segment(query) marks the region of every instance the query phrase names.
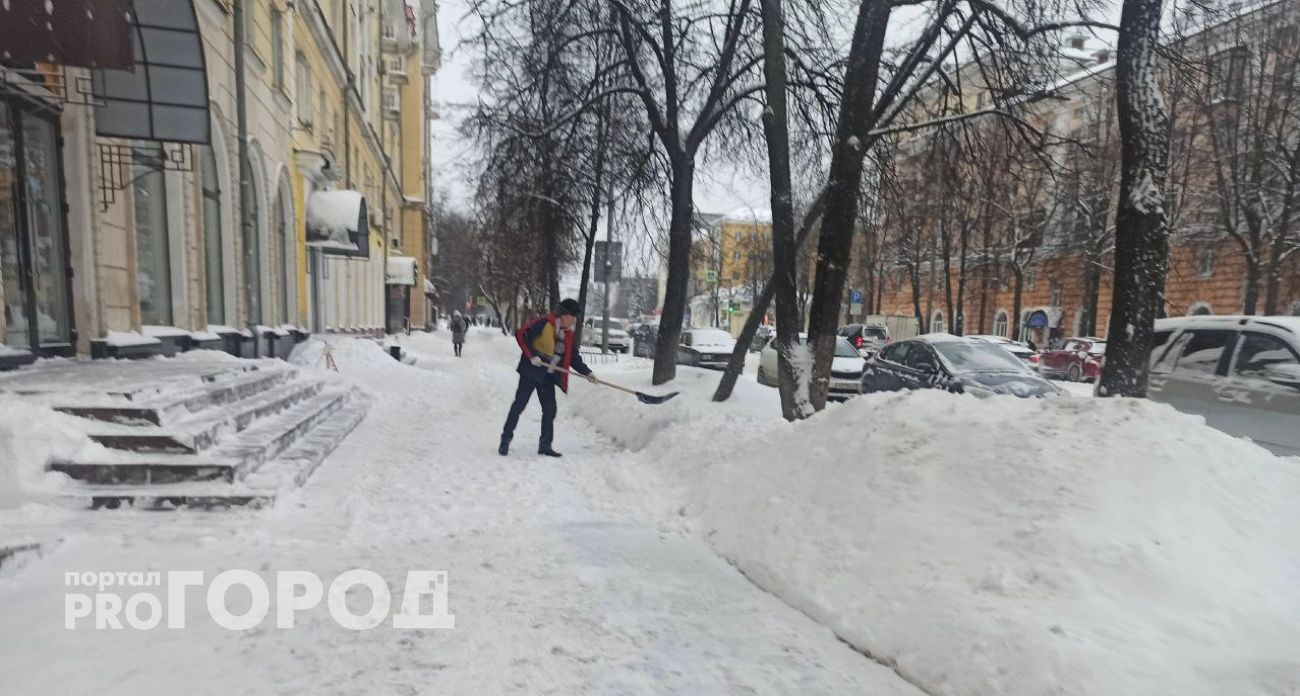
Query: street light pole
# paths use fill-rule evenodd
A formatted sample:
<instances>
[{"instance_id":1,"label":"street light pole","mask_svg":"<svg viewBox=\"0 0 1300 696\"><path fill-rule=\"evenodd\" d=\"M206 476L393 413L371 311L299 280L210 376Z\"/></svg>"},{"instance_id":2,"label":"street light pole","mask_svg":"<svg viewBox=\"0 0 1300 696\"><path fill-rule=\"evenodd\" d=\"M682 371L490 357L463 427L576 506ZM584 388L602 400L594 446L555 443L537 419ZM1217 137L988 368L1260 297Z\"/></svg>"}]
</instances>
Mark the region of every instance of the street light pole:
<instances>
[{"instance_id":1,"label":"street light pole","mask_svg":"<svg viewBox=\"0 0 1300 696\"><path fill-rule=\"evenodd\" d=\"M610 276L612 268L611 255L613 251L614 233L614 198L612 188L607 198L606 207L606 218L607 230L606 251L604 257L604 281L602 319L602 336L601 349L602 355L607 354L608 350L609 316L609 294Z\"/></svg>"}]
</instances>

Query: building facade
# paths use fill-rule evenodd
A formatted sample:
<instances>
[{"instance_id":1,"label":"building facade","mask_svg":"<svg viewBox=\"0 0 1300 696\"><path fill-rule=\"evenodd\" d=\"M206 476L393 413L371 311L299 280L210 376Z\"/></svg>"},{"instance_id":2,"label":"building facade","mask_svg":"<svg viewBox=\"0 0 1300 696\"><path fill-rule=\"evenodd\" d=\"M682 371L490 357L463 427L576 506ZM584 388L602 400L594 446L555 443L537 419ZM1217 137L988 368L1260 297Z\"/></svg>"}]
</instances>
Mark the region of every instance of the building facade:
<instances>
[{"instance_id":1,"label":"building facade","mask_svg":"<svg viewBox=\"0 0 1300 696\"><path fill-rule=\"evenodd\" d=\"M107 49L79 56L44 53L41 45L0 65L0 245L5 313L0 339L12 360L79 353L133 355L184 344L242 341L262 355L282 352L287 334L314 331L383 332L386 328L427 327L424 275L433 249L427 190L430 181L427 82L439 61L435 7L431 0L163 0L83 0L55 5L49 17L26 17L23 9L0 8L0 25L17 34L42 24L51 28L51 46L78 32L118 37L134 54L134 65ZM393 283L407 302L389 303ZM80 18L100 16L83 29Z\"/></svg>"}]
</instances>

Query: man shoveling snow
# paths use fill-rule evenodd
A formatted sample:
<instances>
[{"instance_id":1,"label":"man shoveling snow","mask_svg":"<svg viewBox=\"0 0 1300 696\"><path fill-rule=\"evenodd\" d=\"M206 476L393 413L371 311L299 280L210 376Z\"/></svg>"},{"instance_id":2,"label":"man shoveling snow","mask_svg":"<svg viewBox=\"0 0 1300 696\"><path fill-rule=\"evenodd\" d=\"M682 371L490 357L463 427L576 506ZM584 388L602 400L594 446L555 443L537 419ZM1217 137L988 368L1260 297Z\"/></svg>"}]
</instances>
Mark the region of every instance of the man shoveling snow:
<instances>
[{"instance_id":1,"label":"man shoveling snow","mask_svg":"<svg viewBox=\"0 0 1300 696\"><path fill-rule=\"evenodd\" d=\"M567 393L569 371L575 371L594 383L598 383L591 370L583 361L575 345L573 330L581 309L577 301L570 298L560 302L559 314L547 314L536 319L517 330L516 337L522 352L517 369L520 376L515 396L502 432L498 451L502 456L506 456L519 418L535 390L542 408L542 422L538 453L549 457L561 457L552 447L554 421L556 413L555 385Z\"/></svg>"}]
</instances>

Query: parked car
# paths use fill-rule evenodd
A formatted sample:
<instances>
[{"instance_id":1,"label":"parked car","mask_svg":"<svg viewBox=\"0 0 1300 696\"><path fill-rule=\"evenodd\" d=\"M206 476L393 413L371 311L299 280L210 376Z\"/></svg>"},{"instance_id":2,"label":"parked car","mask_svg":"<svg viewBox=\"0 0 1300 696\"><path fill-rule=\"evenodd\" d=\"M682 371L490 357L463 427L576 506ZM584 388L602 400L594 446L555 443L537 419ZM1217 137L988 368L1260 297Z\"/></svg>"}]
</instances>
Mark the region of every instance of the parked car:
<instances>
[{"instance_id":1,"label":"parked car","mask_svg":"<svg viewBox=\"0 0 1300 696\"><path fill-rule=\"evenodd\" d=\"M1040 373L1048 377L1062 378L1075 382L1096 380L1100 374L1106 348L1105 339L1091 337L1063 339L1056 348L1049 348L1040 354Z\"/></svg>"},{"instance_id":2,"label":"parked car","mask_svg":"<svg viewBox=\"0 0 1300 696\"><path fill-rule=\"evenodd\" d=\"M604 339L605 329L608 328L608 335L607 344L610 351L621 353L626 353L630 350L631 339L627 330L622 322L616 319L610 319L606 321L600 318L588 318L584 323L582 334L582 344L590 346L600 347Z\"/></svg>"},{"instance_id":3,"label":"parked car","mask_svg":"<svg viewBox=\"0 0 1300 696\"><path fill-rule=\"evenodd\" d=\"M1001 347L1011 353L1031 368L1035 370L1039 369L1041 355L1036 351L1028 347L1026 343L995 335L971 335L970 338L985 341Z\"/></svg>"},{"instance_id":4,"label":"parked car","mask_svg":"<svg viewBox=\"0 0 1300 696\"><path fill-rule=\"evenodd\" d=\"M655 358L656 345L658 338L658 324L645 323L637 326L630 334L632 342L632 355L640 357Z\"/></svg>"},{"instance_id":5,"label":"parked car","mask_svg":"<svg viewBox=\"0 0 1300 696\"><path fill-rule=\"evenodd\" d=\"M840 328L838 334L848 340L864 359L869 357L877 352L891 341L888 328L884 326L874 325L850 324Z\"/></svg>"},{"instance_id":6,"label":"parked car","mask_svg":"<svg viewBox=\"0 0 1300 696\"><path fill-rule=\"evenodd\" d=\"M1020 360L1003 349L984 341L947 334L938 333L924 335L890 344L867 361L861 383L862 393L928 388L934 388L980 396L1006 394L1021 397L1037 397L1060 393L1059 388L1039 376Z\"/></svg>"},{"instance_id":7,"label":"parked car","mask_svg":"<svg viewBox=\"0 0 1300 696\"><path fill-rule=\"evenodd\" d=\"M828 399L841 400L857 395L865 365L865 361L844 336L838 336L836 343L835 352L832 359L831 377L828 387ZM774 335L761 352L757 375L757 382L772 387L778 386L778 359ZM807 333L800 333L798 339L800 343L807 339Z\"/></svg>"},{"instance_id":8,"label":"parked car","mask_svg":"<svg viewBox=\"0 0 1300 696\"><path fill-rule=\"evenodd\" d=\"M677 359L678 364L717 369L723 369L735 347L735 341L727 331L714 328L685 329L681 336Z\"/></svg>"},{"instance_id":9,"label":"parked car","mask_svg":"<svg viewBox=\"0 0 1300 696\"><path fill-rule=\"evenodd\" d=\"M752 340L749 347L749 352L757 352L762 350L770 341L774 335L774 327L770 325L763 325L758 327Z\"/></svg>"},{"instance_id":10,"label":"parked car","mask_svg":"<svg viewBox=\"0 0 1300 696\"><path fill-rule=\"evenodd\" d=\"M1148 391L1149 399L1170 404L1182 412L1203 416L1208 424L1232 435L1247 437L1279 455L1300 455L1300 375L1300 317L1246 317L1200 316L1157 320Z\"/></svg>"}]
</instances>

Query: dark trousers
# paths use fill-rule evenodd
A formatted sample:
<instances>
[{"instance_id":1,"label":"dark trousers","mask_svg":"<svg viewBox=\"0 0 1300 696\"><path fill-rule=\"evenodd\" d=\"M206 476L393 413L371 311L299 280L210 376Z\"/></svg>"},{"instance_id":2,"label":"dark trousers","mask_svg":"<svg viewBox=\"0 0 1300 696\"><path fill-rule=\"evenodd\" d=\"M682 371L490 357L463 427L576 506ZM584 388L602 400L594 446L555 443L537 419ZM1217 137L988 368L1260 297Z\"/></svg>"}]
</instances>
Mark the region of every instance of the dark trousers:
<instances>
[{"instance_id":1,"label":"dark trousers","mask_svg":"<svg viewBox=\"0 0 1300 696\"><path fill-rule=\"evenodd\" d=\"M536 391L542 410L541 436L539 442L539 449L548 449L552 446L554 421L557 410L555 392L555 384L549 381L540 385L521 375L515 396L502 432L502 441L509 442L512 438L520 416L525 409L534 391Z\"/></svg>"}]
</instances>

